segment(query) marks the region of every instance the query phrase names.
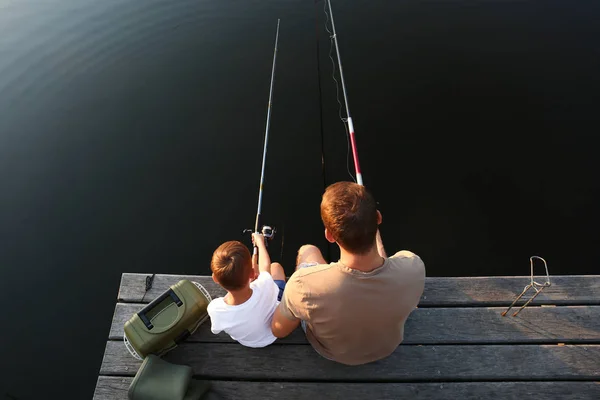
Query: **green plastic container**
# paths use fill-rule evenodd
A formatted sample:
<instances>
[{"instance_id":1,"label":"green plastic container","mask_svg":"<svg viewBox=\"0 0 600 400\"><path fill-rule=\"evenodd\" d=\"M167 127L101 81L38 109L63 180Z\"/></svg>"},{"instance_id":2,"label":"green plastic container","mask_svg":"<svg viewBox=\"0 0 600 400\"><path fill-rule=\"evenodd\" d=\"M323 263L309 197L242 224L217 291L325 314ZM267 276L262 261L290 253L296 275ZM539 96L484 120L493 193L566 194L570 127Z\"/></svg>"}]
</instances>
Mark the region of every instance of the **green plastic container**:
<instances>
[{"instance_id":1,"label":"green plastic container","mask_svg":"<svg viewBox=\"0 0 600 400\"><path fill-rule=\"evenodd\" d=\"M162 355L174 348L193 333L208 317L207 307L211 300L210 295L201 285L187 280L181 280L170 288L133 316L124 326L124 338L126 346L132 355L139 359L143 359L149 354Z\"/></svg>"},{"instance_id":2,"label":"green plastic container","mask_svg":"<svg viewBox=\"0 0 600 400\"><path fill-rule=\"evenodd\" d=\"M157 400L161 399L178 400L197 400L209 398L210 383L208 381L196 380L192 378L192 368L188 366L169 363L156 356L150 354L144 360L141 366L135 376L128 390L128 398L131 400Z\"/></svg>"}]
</instances>

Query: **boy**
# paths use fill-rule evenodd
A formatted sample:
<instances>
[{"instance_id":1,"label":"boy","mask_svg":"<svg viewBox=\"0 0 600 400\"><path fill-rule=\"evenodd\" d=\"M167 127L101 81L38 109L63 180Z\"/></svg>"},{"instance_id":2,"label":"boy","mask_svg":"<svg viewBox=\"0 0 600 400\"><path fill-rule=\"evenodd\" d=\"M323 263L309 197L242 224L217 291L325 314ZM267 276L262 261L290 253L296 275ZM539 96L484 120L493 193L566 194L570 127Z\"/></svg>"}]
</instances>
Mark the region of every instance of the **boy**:
<instances>
[{"instance_id":1,"label":"boy","mask_svg":"<svg viewBox=\"0 0 600 400\"><path fill-rule=\"evenodd\" d=\"M253 266L252 257L247 247L239 241L233 241L225 242L214 251L211 263L212 277L214 281L229 292L223 297L215 299L209 304L208 309L212 325L211 330L215 334L225 331L233 339L245 346L255 348L267 346L277 340L271 330L271 320L274 312L280 301L285 285L285 273L282 266L278 263L271 263L262 234L253 233L252 238L258 249L258 274L254 280L256 273Z\"/></svg>"}]
</instances>

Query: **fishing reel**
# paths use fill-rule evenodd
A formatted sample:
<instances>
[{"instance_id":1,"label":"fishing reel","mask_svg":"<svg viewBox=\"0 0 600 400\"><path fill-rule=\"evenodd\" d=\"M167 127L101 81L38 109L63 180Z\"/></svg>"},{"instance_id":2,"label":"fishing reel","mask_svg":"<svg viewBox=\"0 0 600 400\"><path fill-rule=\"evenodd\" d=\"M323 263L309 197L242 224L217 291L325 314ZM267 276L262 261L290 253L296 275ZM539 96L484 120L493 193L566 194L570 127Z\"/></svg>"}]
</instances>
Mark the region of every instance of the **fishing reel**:
<instances>
[{"instance_id":1,"label":"fishing reel","mask_svg":"<svg viewBox=\"0 0 600 400\"><path fill-rule=\"evenodd\" d=\"M262 228L261 232L262 234L265 238L265 245L269 246L268 245L268 241L272 240L275 236L276 230L275 228L270 226L264 225ZM246 229L242 232L245 233L252 233L255 232L251 229Z\"/></svg>"},{"instance_id":2,"label":"fishing reel","mask_svg":"<svg viewBox=\"0 0 600 400\"><path fill-rule=\"evenodd\" d=\"M276 229L272 227L266 225L262 227L262 231L261 232L265 238L271 240L273 239L276 232Z\"/></svg>"}]
</instances>

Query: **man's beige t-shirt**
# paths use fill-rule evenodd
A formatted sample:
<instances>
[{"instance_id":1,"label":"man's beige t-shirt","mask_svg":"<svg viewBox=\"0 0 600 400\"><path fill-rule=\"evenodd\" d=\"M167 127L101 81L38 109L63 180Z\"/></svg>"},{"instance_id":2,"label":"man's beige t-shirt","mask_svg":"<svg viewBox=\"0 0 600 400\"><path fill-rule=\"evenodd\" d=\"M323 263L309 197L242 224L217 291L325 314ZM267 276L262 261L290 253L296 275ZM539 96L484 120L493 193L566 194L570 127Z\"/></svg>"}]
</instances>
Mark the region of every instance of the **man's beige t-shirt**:
<instances>
[{"instance_id":1,"label":"man's beige t-shirt","mask_svg":"<svg viewBox=\"0 0 600 400\"><path fill-rule=\"evenodd\" d=\"M303 268L293 274L286 285L279 308L281 313L289 319L300 319L306 322L306 337L318 353L325 357L344 364L353 365L362 364L381 359L391 354L403 340L404 324L410 313L417 305L424 290L425 270L424 264L418 256L408 251L401 251L386 260L382 266L370 272L363 272L348 268L339 262Z\"/></svg>"}]
</instances>

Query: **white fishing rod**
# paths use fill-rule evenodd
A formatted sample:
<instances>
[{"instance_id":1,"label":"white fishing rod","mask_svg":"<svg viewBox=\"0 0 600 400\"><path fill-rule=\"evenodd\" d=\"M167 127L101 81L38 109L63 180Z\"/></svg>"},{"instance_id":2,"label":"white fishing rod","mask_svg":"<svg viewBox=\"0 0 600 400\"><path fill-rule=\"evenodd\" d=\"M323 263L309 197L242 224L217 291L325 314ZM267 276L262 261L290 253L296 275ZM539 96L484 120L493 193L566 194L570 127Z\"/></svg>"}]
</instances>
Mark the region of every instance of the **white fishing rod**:
<instances>
[{"instance_id":1,"label":"white fishing rod","mask_svg":"<svg viewBox=\"0 0 600 400\"><path fill-rule=\"evenodd\" d=\"M357 183L363 186L363 181L359 163L358 154L355 137L354 127L350 113L347 92L345 84L341 59L338 43L331 3L331 0L324 0L328 2L333 34L332 33L332 38L335 44L336 51L343 94L347 116L346 121L349 133L354 162Z\"/></svg>"},{"instance_id":2,"label":"white fishing rod","mask_svg":"<svg viewBox=\"0 0 600 400\"><path fill-rule=\"evenodd\" d=\"M263 190L265 171L268 142L272 104L274 83L276 64L277 50L280 20L278 18L277 26L273 58L271 79L269 97L267 111L266 125L263 154L259 190L257 211L254 230L255 233L260 233L262 232L266 239L271 239L275 233L274 229L268 226L263 226L261 230L261 213L263 194ZM253 250L253 263L256 268L258 261L258 250L255 244Z\"/></svg>"}]
</instances>

